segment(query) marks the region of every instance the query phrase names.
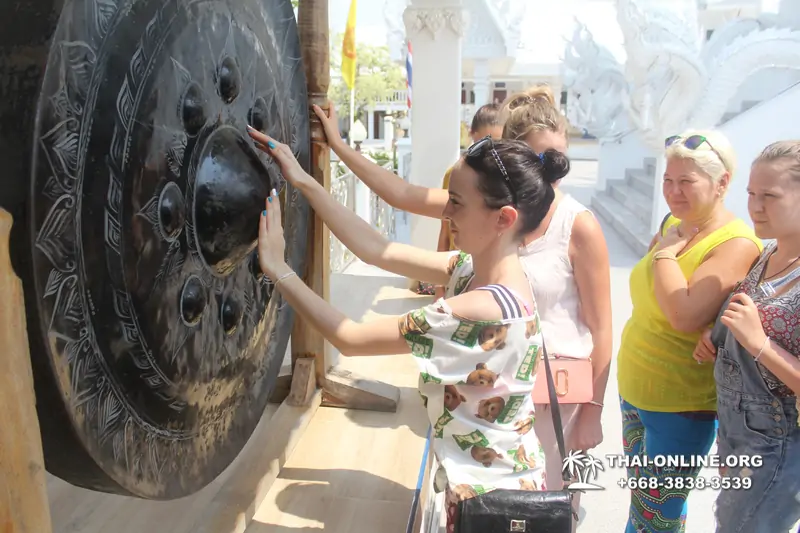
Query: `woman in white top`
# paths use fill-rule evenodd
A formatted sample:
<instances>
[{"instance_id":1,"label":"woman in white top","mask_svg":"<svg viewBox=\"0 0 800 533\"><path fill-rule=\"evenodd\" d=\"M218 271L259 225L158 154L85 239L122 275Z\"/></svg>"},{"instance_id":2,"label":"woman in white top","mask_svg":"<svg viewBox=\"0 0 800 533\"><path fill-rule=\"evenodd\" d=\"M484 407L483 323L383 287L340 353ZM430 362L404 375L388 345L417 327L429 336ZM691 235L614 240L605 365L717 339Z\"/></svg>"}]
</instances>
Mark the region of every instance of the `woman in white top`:
<instances>
[{"instance_id":1,"label":"woman in white top","mask_svg":"<svg viewBox=\"0 0 800 533\"><path fill-rule=\"evenodd\" d=\"M562 414L568 449L588 450L602 442L601 415L612 353L612 336L609 263L607 247L599 224L590 211L570 196L559 191L557 181L555 200L539 228L526 235L521 255L537 299L549 353L578 358L592 358L593 402L581 405L563 405ZM323 124L332 149L356 176L394 208L429 217L441 218L449 196L447 190L413 185L366 159L341 140L333 107L329 117L316 105L315 112ZM540 85L513 96L502 106L503 138L524 141L539 154L550 148L567 153L567 123L555 104L553 94L547 86ZM537 418L536 430L546 449L548 489L561 489L561 464L549 411Z\"/></svg>"},{"instance_id":2,"label":"woman in white top","mask_svg":"<svg viewBox=\"0 0 800 533\"><path fill-rule=\"evenodd\" d=\"M303 194L332 232L356 254L387 270L446 286L446 297L400 317L387 317L364 323L353 323L308 288L284 262L284 241L277 195L273 189L260 222L258 253L261 269L272 279L286 301L345 356L412 353L423 375L420 391L427 399L427 409L434 432L434 450L447 476L448 531L453 532L458 500L474 497L494 489L541 490L544 481L543 454L531 425L534 410L532 394L542 341L535 301L517 252L524 235L539 226L555 196L551 183L567 174L569 162L564 155L551 149L540 157L522 142L481 140L454 166L449 189L451 196L443 215L450 221L456 243L464 252L434 252L388 241L366 223L342 205L300 167L289 148L256 131L249 132L258 146L276 158L286 179Z\"/></svg>"}]
</instances>

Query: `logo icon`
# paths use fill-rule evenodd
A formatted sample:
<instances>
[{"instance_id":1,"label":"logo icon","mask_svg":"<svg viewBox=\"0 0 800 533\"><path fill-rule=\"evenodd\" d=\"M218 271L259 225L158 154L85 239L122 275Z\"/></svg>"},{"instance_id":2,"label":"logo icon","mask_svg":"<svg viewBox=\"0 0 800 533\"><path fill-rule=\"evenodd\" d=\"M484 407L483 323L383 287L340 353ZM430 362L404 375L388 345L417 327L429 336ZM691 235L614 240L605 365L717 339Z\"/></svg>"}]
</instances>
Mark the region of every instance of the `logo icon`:
<instances>
[{"instance_id":1,"label":"logo icon","mask_svg":"<svg viewBox=\"0 0 800 533\"><path fill-rule=\"evenodd\" d=\"M598 475L598 471L604 471L603 463L598 459L581 451L570 450L568 456L563 459L562 472L567 472L573 478L577 478L577 481L570 483L568 487L569 490L603 490L605 488L590 482L590 480L596 480Z\"/></svg>"}]
</instances>

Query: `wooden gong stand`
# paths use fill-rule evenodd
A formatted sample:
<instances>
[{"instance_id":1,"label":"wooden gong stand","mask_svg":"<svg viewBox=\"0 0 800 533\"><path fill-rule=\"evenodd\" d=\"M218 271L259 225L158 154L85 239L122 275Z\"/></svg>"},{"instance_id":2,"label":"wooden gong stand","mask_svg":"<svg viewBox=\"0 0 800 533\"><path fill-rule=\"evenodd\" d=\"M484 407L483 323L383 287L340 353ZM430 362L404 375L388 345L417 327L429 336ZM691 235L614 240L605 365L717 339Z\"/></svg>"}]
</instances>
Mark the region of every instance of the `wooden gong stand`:
<instances>
[{"instance_id":1,"label":"wooden gong stand","mask_svg":"<svg viewBox=\"0 0 800 533\"><path fill-rule=\"evenodd\" d=\"M270 420L271 435L261 448L260 461L236 465L231 479L236 479L236 487L225 487L199 520L205 531L215 533L244 531L285 461L317 407L326 406L395 412L399 399L399 389L385 383L361 378L348 371L328 367L326 360L326 340L296 314L291 340L292 374L279 379L271 401L283 403ZM12 268L9 252L9 236L13 221L9 213L0 207L0 345L5 353L0 357L0 406L5 406L0 411L0 533L52 533L41 439L31 367L22 284ZM309 104L328 109L327 93L330 79L328 0L299 0L298 26L308 86ZM317 293L328 301L330 285L329 231L315 214L309 222L307 268L303 279ZM320 122L312 111L311 116L311 154L312 176L329 191L330 187L330 165L329 146ZM243 508L239 500L236 505L224 500L240 496L247 490L250 503Z\"/></svg>"},{"instance_id":2,"label":"wooden gong stand","mask_svg":"<svg viewBox=\"0 0 800 533\"><path fill-rule=\"evenodd\" d=\"M361 378L348 371L328 366L325 355L327 344L324 338L297 315L291 338L292 360L292 375L280 378L272 401L282 401L285 397L291 406L308 405L317 389L322 390L322 406L395 412L399 399L399 388L377 381ZM298 9L298 27L308 88L309 106L316 104L328 112L328 91L330 79L328 0L301 0ZM329 231L320 218L314 214L309 221L307 267L304 280L314 291L326 300L330 298L330 254ZM330 149L321 123L312 109L311 115L311 174L326 190L330 191Z\"/></svg>"}]
</instances>

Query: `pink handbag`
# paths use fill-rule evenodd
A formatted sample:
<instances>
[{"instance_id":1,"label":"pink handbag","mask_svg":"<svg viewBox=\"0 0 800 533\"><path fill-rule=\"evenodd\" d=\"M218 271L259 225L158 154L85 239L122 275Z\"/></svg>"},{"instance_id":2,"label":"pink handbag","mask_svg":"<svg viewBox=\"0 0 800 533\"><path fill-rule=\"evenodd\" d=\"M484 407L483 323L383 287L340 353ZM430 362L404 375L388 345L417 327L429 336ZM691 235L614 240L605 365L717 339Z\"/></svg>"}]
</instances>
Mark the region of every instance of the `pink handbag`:
<instances>
[{"instance_id":1,"label":"pink handbag","mask_svg":"<svg viewBox=\"0 0 800 533\"><path fill-rule=\"evenodd\" d=\"M591 358L576 358L554 355L549 360L555 387L555 391L559 404L580 404L592 402L593 397L593 371ZM550 404L547 381L543 376L539 376L534 385L532 396L534 403L541 404Z\"/></svg>"}]
</instances>

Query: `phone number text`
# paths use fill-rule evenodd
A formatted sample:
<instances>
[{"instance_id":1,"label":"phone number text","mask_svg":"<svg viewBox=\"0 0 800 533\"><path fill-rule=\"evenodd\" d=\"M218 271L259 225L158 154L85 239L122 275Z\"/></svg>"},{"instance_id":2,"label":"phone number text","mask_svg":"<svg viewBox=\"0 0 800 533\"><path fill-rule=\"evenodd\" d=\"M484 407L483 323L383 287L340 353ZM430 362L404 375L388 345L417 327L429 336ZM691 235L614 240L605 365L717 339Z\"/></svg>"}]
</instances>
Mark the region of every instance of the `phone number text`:
<instances>
[{"instance_id":1,"label":"phone number text","mask_svg":"<svg viewBox=\"0 0 800 533\"><path fill-rule=\"evenodd\" d=\"M752 480L748 478L714 476L708 477L676 477L668 476L663 478L651 477L630 477L620 478L617 483L619 487L634 490L660 489L671 490L701 490L705 489L720 490L746 490L751 488Z\"/></svg>"}]
</instances>

